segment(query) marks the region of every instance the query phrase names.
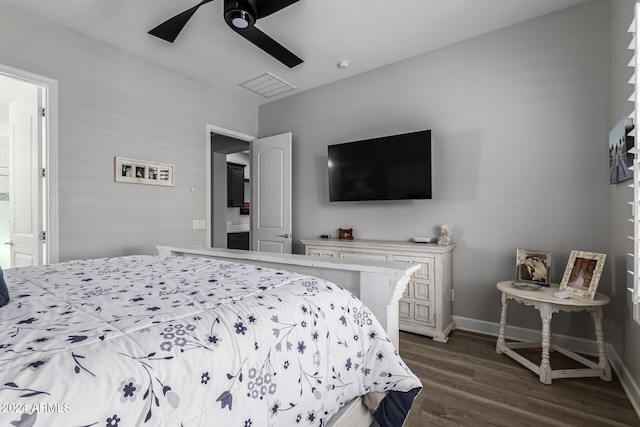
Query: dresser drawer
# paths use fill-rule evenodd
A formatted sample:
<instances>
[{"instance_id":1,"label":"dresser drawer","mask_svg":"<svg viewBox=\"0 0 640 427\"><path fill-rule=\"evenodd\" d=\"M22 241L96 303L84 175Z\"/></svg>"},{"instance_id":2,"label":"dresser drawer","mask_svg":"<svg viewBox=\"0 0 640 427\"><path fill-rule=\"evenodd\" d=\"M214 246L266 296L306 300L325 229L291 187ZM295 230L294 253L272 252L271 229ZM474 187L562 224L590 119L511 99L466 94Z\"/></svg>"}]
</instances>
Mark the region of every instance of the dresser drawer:
<instances>
[{"instance_id":1,"label":"dresser drawer","mask_svg":"<svg viewBox=\"0 0 640 427\"><path fill-rule=\"evenodd\" d=\"M403 255L393 255L391 260L397 262L405 262L413 264L421 264L421 268L415 273L415 278L430 279L433 277L433 272L434 258L432 257L415 256Z\"/></svg>"},{"instance_id":2,"label":"dresser drawer","mask_svg":"<svg viewBox=\"0 0 640 427\"><path fill-rule=\"evenodd\" d=\"M311 256L323 257L328 258L338 258L340 253L336 250L329 249L323 248L316 248L310 247L306 249L306 255Z\"/></svg>"},{"instance_id":3,"label":"dresser drawer","mask_svg":"<svg viewBox=\"0 0 640 427\"><path fill-rule=\"evenodd\" d=\"M362 259L381 261L388 261L391 257L387 254L381 253L377 253L346 251L340 251L340 257L344 259L355 259L353 260Z\"/></svg>"}]
</instances>

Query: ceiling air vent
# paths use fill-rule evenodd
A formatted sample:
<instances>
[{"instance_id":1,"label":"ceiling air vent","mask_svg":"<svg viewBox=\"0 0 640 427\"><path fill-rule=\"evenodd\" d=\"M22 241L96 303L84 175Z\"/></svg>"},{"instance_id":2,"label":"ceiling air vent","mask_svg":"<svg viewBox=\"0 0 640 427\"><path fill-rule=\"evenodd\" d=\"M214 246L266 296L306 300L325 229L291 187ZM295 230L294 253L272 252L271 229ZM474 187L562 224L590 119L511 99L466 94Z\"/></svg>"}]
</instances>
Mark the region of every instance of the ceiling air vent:
<instances>
[{"instance_id":1,"label":"ceiling air vent","mask_svg":"<svg viewBox=\"0 0 640 427\"><path fill-rule=\"evenodd\" d=\"M252 92L257 94L263 97L268 98L296 89L294 86L277 77L268 72L239 84L240 86L245 88Z\"/></svg>"}]
</instances>

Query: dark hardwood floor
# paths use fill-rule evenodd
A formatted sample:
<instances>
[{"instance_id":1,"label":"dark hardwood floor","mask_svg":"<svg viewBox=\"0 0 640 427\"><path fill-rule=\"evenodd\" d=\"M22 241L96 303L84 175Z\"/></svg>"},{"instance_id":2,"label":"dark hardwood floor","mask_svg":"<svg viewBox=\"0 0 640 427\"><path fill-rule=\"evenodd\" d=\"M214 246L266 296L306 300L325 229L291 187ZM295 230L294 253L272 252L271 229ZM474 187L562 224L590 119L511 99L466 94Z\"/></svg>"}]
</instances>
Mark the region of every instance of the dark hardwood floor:
<instances>
[{"instance_id":1,"label":"dark hardwood floor","mask_svg":"<svg viewBox=\"0 0 640 427\"><path fill-rule=\"evenodd\" d=\"M406 427L445 426L640 426L640 421L615 374L611 383L597 378L554 379L551 385L541 384L535 374L505 355L497 354L495 350L496 337L455 330L446 344L435 342L429 338L404 332L400 336L400 354L411 369L422 381L424 388L415 401ZM572 368L576 362L554 351L551 356L552 368ZM540 360L539 350L527 350L527 357L536 363Z\"/></svg>"}]
</instances>

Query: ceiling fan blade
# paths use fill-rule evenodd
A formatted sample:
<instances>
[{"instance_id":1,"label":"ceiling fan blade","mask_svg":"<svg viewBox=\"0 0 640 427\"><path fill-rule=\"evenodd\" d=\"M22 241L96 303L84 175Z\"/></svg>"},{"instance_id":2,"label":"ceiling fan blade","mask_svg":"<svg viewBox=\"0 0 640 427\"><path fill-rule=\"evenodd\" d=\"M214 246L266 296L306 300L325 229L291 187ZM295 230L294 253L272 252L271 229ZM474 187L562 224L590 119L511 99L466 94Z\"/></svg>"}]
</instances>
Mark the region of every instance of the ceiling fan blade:
<instances>
[{"instance_id":1,"label":"ceiling fan blade","mask_svg":"<svg viewBox=\"0 0 640 427\"><path fill-rule=\"evenodd\" d=\"M259 19L274 13L291 5L300 0L256 0L256 19Z\"/></svg>"},{"instance_id":2,"label":"ceiling fan blade","mask_svg":"<svg viewBox=\"0 0 640 427\"><path fill-rule=\"evenodd\" d=\"M240 35L270 55L290 68L293 68L304 61L290 51L270 37L254 26L250 26L243 29L236 28L231 25L228 25Z\"/></svg>"},{"instance_id":3,"label":"ceiling fan blade","mask_svg":"<svg viewBox=\"0 0 640 427\"><path fill-rule=\"evenodd\" d=\"M214 0L202 0L199 4L173 17L162 23L148 32L150 34L171 43L173 43L186 24L198 9L201 6Z\"/></svg>"}]
</instances>

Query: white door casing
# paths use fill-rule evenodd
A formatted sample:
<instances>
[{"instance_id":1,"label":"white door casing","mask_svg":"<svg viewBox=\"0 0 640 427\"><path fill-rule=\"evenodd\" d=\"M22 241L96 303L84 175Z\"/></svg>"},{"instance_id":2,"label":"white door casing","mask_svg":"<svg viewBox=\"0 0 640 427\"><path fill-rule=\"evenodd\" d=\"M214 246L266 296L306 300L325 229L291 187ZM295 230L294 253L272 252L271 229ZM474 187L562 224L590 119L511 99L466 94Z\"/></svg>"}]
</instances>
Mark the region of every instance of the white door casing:
<instances>
[{"instance_id":1,"label":"white door casing","mask_svg":"<svg viewBox=\"0 0 640 427\"><path fill-rule=\"evenodd\" d=\"M46 117L40 117L41 129L41 141L42 165L46 170L46 178L40 180L42 185L42 198L40 202L40 209L43 225L46 232L46 244L42 245L43 252L42 257L42 263L55 263L59 261L59 246L58 199L58 86L57 80L23 70L0 64L0 87L6 82L6 78L15 79L37 86L41 89L42 95L39 99L46 112ZM0 245L5 243L1 240Z\"/></svg>"},{"instance_id":2,"label":"white door casing","mask_svg":"<svg viewBox=\"0 0 640 427\"><path fill-rule=\"evenodd\" d=\"M42 155L43 119L40 114L42 110L42 89L34 86L33 95L17 98L9 103L9 126L10 210L9 216L10 224L10 251L11 267L38 265L43 264L43 244L39 238L39 233L43 228L43 218L41 204L43 190L39 173L42 167Z\"/></svg>"},{"instance_id":3,"label":"white door casing","mask_svg":"<svg viewBox=\"0 0 640 427\"><path fill-rule=\"evenodd\" d=\"M252 202L251 211L251 249L255 251L286 253L292 253L291 184L292 167L291 162L292 136L291 132L264 138L254 140L251 149Z\"/></svg>"}]
</instances>

